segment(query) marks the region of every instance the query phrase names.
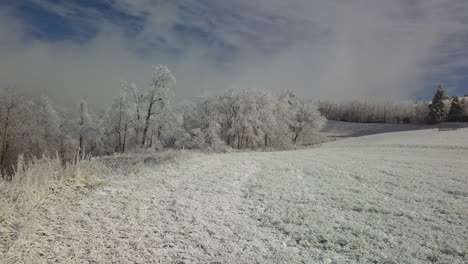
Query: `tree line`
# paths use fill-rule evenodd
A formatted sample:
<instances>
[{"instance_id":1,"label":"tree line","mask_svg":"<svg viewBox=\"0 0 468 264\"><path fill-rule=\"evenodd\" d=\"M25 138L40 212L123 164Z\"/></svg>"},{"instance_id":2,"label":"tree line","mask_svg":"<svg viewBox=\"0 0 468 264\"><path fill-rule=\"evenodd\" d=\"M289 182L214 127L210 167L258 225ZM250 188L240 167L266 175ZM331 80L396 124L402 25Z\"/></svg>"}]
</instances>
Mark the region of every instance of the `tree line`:
<instances>
[{"instance_id":1,"label":"tree line","mask_svg":"<svg viewBox=\"0 0 468 264\"><path fill-rule=\"evenodd\" d=\"M328 101L321 101L318 103L320 112L329 120L365 123L413 123L417 124L426 123L434 124L442 122L468 122L468 96L462 97L455 96L450 98L442 85L439 85L434 95L432 102L419 102L407 101L397 102L375 103L360 101L356 101L341 103L336 103Z\"/></svg>"},{"instance_id":2,"label":"tree line","mask_svg":"<svg viewBox=\"0 0 468 264\"><path fill-rule=\"evenodd\" d=\"M102 109L91 109L83 99L76 108L61 108L56 106L48 96L33 98L19 94L17 90L8 87L0 97L0 169L3 177L7 177L12 171L19 155L23 154L31 157L40 157L44 155L58 155L62 160L67 161L89 154L96 156L150 149L174 148L185 149L204 149L218 151L233 149L286 149L298 144L315 143L317 134L326 120L320 113L316 105L300 98L293 93L288 91L276 96L266 92L254 91L230 91L204 98L190 104L175 107L171 107L170 100L177 80L166 66L160 65L154 67L150 86L142 89L132 83L122 82L120 95L109 106Z\"/></svg>"},{"instance_id":3,"label":"tree line","mask_svg":"<svg viewBox=\"0 0 468 264\"><path fill-rule=\"evenodd\" d=\"M103 109L90 109L85 99L81 101L78 107L69 108L57 107L50 98L44 95L39 98L34 98L19 94L16 89L8 88L0 96L0 171L3 177L7 177L14 169L18 156L23 154L30 157L52 156L57 155L64 161L70 161L79 156L91 155L96 156L150 149L174 148L179 149L200 149L216 151L225 151L231 149L287 149L299 144L313 144L321 140L318 132L322 127L327 119L356 122L409 123L434 123L448 121L468 121L468 98L448 97L444 88L440 84L432 102L402 102L381 104L355 101L347 103L338 104L322 101L317 104L300 98L292 92L286 91L276 96L262 91L238 91L230 90L220 94L201 98L192 103L175 107L169 104L177 80L165 65L154 66L150 85L143 89L132 83L122 82L120 95L108 106Z\"/></svg>"}]
</instances>

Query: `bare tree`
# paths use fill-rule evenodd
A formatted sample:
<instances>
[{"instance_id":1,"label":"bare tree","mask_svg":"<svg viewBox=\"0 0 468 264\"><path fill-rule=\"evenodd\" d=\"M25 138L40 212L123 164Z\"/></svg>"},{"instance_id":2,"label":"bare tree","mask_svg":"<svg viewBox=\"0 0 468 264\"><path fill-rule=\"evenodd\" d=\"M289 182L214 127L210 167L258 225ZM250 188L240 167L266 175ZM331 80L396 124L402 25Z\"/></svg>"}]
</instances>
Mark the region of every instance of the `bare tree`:
<instances>
[{"instance_id":1,"label":"bare tree","mask_svg":"<svg viewBox=\"0 0 468 264\"><path fill-rule=\"evenodd\" d=\"M135 131L135 135L136 143L139 144L141 129L141 125L142 115L141 113L145 99L145 95L134 83L130 84L126 83L127 82L122 82L122 86L125 91L128 95L127 97L130 103L130 111L132 112L133 118L129 123L133 125ZM128 124L126 124L126 130L124 131L128 131ZM125 132L125 138L128 136Z\"/></svg>"},{"instance_id":2,"label":"bare tree","mask_svg":"<svg viewBox=\"0 0 468 264\"><path fill-rule=\"evenodd\" d=\"M0 162L0 172L5 179L7 173L6 169L10 164L7 163L8 157L8 153L10 148L11 138L14 129L17 124L22 122L19 114L24 110L25 103L26 99L18 95L14 87L8 87L5 91L5 95L0 98L0 111L1 133L1 139Z\"/></svg>"},{"instance_id":3,"label":"bare tree","mask_svg":"<svg viewBox=\"0 0 468 264\"><path fill-rule=\"evenodd\" d=\"M88 110L88 106L85 100L83 99L80 103L80 109L79 130L79 154L82 156L86 155L85 151L89 151L91 150L86 150L87 142L91 137L92 131L91 117Z\"/></svg>"},{"instance_id":4,"label":"bare tree","mask_svg":"<svg viewBox=\"0 0 468 264\"><path fill-rule=\"evenodd\" d=\"M158 65L153 68L152 86L148 93L146 97L147 103L147 111L146 115L145 122L141 144L142 147L144 147L146 143L148 131L150 127L150 120L153 115L158 114L154 109L156 104L160 104L159 105L161 111L168 103L170 89L175 85L176 80L175 78L166 66Z\"/></svg>"}]
</instances>

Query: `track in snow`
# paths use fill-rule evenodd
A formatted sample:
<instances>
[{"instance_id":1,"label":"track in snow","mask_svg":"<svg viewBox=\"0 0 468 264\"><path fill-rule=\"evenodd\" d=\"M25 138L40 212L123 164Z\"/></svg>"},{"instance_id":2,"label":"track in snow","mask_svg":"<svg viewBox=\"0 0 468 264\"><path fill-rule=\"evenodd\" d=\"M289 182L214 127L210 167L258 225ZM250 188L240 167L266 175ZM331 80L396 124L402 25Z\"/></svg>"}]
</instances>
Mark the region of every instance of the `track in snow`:
<instances>
[{"instance_id":1,"label":"track in snow","mask_svg":"<svg viewBox=\"0 0 468 264\"><path fill-rule=\"evenodd\" d=\"M30 222L5 258L5 262L32 263L36 262L65 263L433 263L467 263L468 257L468 128L451 131L426 130L394 133L349 139L328 143L319 148L285 152L199 155L179 164L142 169L139 173L109 179L107 185L95 191L75 194L67 198L53 197L33 213Z\"/></svg>"}]
</instances>

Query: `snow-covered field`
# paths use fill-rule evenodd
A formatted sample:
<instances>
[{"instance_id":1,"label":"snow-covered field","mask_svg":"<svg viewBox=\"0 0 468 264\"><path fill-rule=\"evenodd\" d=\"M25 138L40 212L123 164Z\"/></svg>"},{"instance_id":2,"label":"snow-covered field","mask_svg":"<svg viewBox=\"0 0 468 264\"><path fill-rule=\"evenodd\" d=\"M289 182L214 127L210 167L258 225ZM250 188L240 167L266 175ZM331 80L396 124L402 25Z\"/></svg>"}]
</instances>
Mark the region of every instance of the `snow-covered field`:
<instances>
[{"instance_id":1,"label":"snow-covered field","mask_svg":"<svg viewBox=\"0 0 468 264\"><path fill-rule=\"evenodd\" d=\"M357 123L337 121L333 121L329 120L323 128L321 132L330 138L357 137L376 134L393 132L406 131L418 130L435 129L449 130L451 129L468 128L468 123L443 123L435 125L419 124L397 124L375 123Z\"/></svg>"},{"instance_id":2,"label":"snow-covered field","mask_svg":"<svg viewBox=\"0 0 468 264\"><path fill-rule=\"evenodd\" d=\"M266 263L468 263L468 129L459 129L435 129L389 133L334 141L312 149L282 152L213 154L196 154L179 162L144 168L108 179L105 185L94 190L84 190L66 194L60 193L53 195L32 213L26 226L1 262L10 263Z\"/></svg>"}]
</instances>

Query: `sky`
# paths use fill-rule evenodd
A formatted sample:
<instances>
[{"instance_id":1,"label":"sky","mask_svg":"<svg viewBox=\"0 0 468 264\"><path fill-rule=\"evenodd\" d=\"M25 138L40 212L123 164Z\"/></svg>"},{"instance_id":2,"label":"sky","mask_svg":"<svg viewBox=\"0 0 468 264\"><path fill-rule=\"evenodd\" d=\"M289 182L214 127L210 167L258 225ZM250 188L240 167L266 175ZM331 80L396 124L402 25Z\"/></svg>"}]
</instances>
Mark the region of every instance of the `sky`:
<instances>
[{"instance_id":1,"label":"sky","mask_svg":"<svg viewBox=\"0 0 468 264\"><path fill-rule=\"evenodd\" d=\"M150 86L152 65L166 64L176 77L175 100L181 101L230 89L255 89L275 92L291 90L307 98L318 100L349 100L353 99L380 100L429 100L437 83L443 83L451 95L468 94L468 0L237 0L233 1L203 0L0 0L0 88L11 86L36 94L47 94L60 103L74 102L79 98L86 97L92 104L108 104L119 94L121 81L133 82L143 89Z\"/></svg>"}]
</instances>

